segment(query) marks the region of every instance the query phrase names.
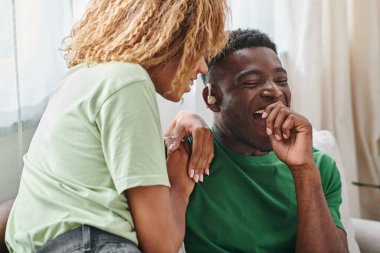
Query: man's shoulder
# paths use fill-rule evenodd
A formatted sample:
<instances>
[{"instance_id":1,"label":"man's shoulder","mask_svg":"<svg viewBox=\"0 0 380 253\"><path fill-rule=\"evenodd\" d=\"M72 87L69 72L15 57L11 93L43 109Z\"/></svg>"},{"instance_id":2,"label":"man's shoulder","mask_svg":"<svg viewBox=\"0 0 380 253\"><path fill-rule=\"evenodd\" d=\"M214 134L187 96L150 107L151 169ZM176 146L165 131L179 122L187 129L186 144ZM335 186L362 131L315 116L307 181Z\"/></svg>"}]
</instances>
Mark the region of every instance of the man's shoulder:
<instances>
[{"instance_id":1,"label":"man's shoulder","mask_svg":"<svg viewBox=\"0 0 380 253\"><path fill-rule=\"evenodd\" d=\"M340 182L340 174L335 161L331 156L315 148L314 149L313 153L314 157L314 161L320 172L322 183L325 184L329 182L336 182L336 183Z\"/></svg>"},{"instance_id":2,"label":"man's shoulder","mask_svg":"<svg viewBox=\"0 0 380 253\"><path fill-rule=\"evenodd\" d=\"M314 161L317 165L320 164L325 166L329 165L330 166L335 166L335 161L331 156L324 152L316 148L313 148L313 153Z\"/></svg>"}]
</instances>

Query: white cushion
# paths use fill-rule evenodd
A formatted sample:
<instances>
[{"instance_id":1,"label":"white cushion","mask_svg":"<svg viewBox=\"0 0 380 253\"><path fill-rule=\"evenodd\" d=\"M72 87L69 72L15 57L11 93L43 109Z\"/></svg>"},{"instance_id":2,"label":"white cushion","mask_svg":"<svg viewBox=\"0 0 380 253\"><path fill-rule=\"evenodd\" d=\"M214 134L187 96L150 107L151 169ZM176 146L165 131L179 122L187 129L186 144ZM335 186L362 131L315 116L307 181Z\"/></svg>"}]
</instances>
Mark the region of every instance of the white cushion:
<instances>
[{"instance_id":1,"label":"white cushion","mask_svg":"<svg viewBox=\"0 0 380 253\"><path fill-rule=\"evenodd\" d=\"M324 130L316 131L318 130L313 130L313 143L314 147L327 154L334 158L335 160L341 176L342 188L342 200L343 202L340 209L341 219L346 230L347 234L348 244L349 248L349 252L354 253L359 253L360 251L356 240L352 222L351 221L349 211L349 201L347 189L347 184L344 170L341 156L336 142L334 137L330 131Z\"/></svg>"},{"instance_id":2,"label":"white cushion","mask_svg":"<svg viewBox=\"0 0 380 253\"><path fill-rule=\"evenodd\" d=\"M356 239L359 245L362 252L371 253L379 253L380 251L380 223L379 221L375 221L362 219L352 218L353 226L355 230L356 235Z\"/></svg>"}]
</instances>

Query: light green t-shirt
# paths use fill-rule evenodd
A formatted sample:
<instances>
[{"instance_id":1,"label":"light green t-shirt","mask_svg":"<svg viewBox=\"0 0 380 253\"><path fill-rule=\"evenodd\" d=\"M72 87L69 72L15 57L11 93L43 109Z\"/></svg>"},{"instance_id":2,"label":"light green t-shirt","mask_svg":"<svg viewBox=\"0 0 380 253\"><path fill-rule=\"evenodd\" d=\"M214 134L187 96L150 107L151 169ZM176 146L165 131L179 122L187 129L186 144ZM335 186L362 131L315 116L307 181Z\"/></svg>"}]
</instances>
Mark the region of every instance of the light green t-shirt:
<instances>
[{"instance_id":1,"label":"light green t-shirt","mask_svg":"<svg viewBox=\"0 0 380 253\"><path fill-rule=\"evenodd\" d=\"M111 62L89 66L82 64L73 68L65 75L59 88L52 96L31 143L29 150L24 157L24 165L18 194L10 215L6 232L6 243L11 252L33 252L38 247L61 234L84 224L90 225L128 239L138 244L135 229L125 196L122 194L126 189L138 186L157 185L170 186L166 168L164 148L155 88L146 71L138 64Z\"/></svg>"}]
</instances>

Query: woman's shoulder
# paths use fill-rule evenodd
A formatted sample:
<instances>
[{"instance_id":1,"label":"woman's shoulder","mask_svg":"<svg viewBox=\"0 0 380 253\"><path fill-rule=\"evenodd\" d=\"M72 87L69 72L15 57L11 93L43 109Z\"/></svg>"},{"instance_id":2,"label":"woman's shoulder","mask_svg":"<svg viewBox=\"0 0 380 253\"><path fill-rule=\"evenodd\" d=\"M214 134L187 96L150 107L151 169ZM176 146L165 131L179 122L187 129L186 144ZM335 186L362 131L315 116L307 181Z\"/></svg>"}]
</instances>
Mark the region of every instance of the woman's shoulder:
<instances>
[{"instance_id":1,"label":"woman's shoulder","mask_svg":"<svg viewBox=\"0 0 380 253\"><path fill-rule=\"evenodd\" d=\"M107 97L120 90L127 87L133 88L137 84L154 93L154 86L148 74L144 68L138 64L133 63L119 62L114 61L114 62L99 63L87 65L83 63L73 68L64 79L65 84L75 83L72 86L80 86L88 92L92 91L96 94L101 94Z\"/></svg>"},{"instance_id":2,"label":"woman's shoulder","mask_svg":"<svg viewBox=\"0 0 380 253\"><path fill-rule=\"evenodd\" d=\"M114 81L120 81L126 83L131 83L141 81L146 81L151 79L148 74L144 68L138 64L134 63L122 62L108 62L106 63L102 63L91 66L88 68L93 68L93 72L98 73L102 77L106 79L110 79Z\"/></svg>"}]
</instances>

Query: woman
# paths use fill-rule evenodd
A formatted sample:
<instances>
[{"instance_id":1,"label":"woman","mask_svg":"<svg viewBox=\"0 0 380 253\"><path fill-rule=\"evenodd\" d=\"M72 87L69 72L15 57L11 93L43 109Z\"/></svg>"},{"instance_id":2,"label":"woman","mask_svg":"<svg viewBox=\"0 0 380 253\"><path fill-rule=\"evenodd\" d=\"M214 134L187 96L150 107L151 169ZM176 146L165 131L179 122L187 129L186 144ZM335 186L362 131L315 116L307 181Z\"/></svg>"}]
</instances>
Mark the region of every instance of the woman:
<instances>
[{"instance_id":1,"label":"woman","mask_svg":"<svg viewBox=\"0 0 380 253\"><path fill-rule=\"evenodd\" d=\"M75 250L95 252L136 252L178 252L184 236L185 210L194 184L186 174L187 163L181 161L187 157L188 147L183 145L165 161L164 147L155 92L172 101L179 101L197 75L207 71L204 57L213 57L224 45L227 37L224 31L226 0L93 0L83 18L72 30L66 56L70 68L58 90L53 94L25 157L19 192L9 217L6 233L6 243L11 252L71 252Z\"/></svg>"}]
</instances>

